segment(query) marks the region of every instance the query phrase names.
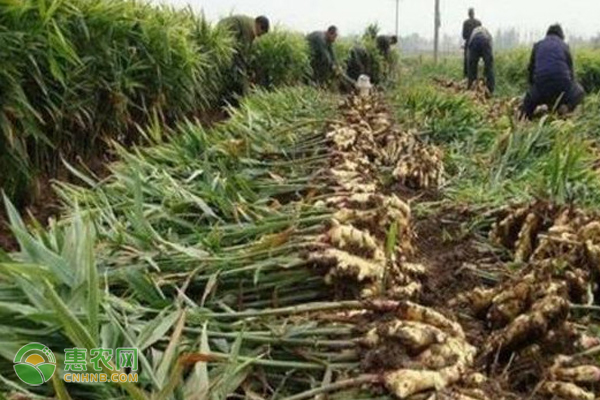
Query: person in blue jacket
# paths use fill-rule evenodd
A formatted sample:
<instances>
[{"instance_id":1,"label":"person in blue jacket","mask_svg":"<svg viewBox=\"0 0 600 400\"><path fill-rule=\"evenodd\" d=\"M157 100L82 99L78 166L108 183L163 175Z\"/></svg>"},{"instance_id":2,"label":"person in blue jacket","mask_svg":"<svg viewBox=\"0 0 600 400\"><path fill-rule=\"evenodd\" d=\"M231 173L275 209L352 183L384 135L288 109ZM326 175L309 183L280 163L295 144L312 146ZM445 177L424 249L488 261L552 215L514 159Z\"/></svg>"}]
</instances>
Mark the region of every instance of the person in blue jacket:
<instances>
[{"instance_id":1,"label":"person in blue jacket","mask_svg":"<svg viewBox=\"0 0 600 400\"><path fill-rule=\"evenodd\" d=\"M562 28L558 23L549 27L546 37L534 45L529 65L529 78L530 88L524 99L521 111L526 118L531 119L538 105L547 105L550 109L565 107L571 112L582 102L585 95L583 88L575 80L573 61L569 46L564 42L565 36Z\"/></svg>"}]
</instances>

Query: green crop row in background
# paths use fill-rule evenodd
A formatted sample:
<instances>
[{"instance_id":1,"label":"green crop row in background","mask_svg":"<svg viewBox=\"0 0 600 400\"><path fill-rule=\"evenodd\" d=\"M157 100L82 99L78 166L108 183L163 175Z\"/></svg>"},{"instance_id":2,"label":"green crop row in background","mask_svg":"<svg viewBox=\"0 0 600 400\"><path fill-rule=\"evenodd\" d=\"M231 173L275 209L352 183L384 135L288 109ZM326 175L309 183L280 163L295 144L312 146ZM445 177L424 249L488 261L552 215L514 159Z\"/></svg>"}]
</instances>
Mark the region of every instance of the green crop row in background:
<instances>
[{"instance_id":1,"label":"green crop row in background","mask_svg":"<svg viewBox=\"0 0 600 400\"><path fill-rule=\"evenodd\" d=\"M139 126L144 127L154 123L169 124L186 116L202 116L203 112L218 108L225 93L222 84L232 57L232 41L229 35L190 10L176 10L131 0L3 0L0 9L0 130L0 186L19 206L35 198L39 189L36 183L40 175L54 177L62 167L62 158L70 161L102 158L107 151L107 142L114 140L126 144L139 141ZM256 83L269 87L305 82L310 73L309 51L302 35L276 29L257 41L251 61L251 75Z\"/></svg>"},{"instance_id":2,"label":"green crop row in background","mask_svg":"<svg viewBox=\"0 0 600 400\"><path fill-rule=\"evenodd\" d=\"M513 95L522 94L527 89L528 67L531 52L531 48L523 47L518 49L496 52L495 59L496 76L500 95ZM600 49L579 48L572 51L574 60L576 78L581 83L588 94L600 91ZM454 56L443 59L436 67L425 57L413 57L403 61L409 65L420 64L420 68L424 69L425 75L449 76L455 79L462 79L462 58Z\"/></svg>"},{"instance_id":3,"label":"green crop row in background","mask_svg":"<svg viewBox=\"0 0 600 400\"><path fill-rule=\"evenodd\" d=\"M136 124L146 124L153 118L166 121L215 105L219 92L220 72L229 62L232 50L229 38L190 12L151 7L138 2L117 0L21 0L5 1L0 9L0 56L3 66L0 70L0 165L4 172L1 185L10 194L18 194L23 201L33 175L41 172L53 175L59 166L61 156L71 159L77 155L84 158L102 153L104 139L132 140L137 131Z\"/></svg>"}]
</instances>

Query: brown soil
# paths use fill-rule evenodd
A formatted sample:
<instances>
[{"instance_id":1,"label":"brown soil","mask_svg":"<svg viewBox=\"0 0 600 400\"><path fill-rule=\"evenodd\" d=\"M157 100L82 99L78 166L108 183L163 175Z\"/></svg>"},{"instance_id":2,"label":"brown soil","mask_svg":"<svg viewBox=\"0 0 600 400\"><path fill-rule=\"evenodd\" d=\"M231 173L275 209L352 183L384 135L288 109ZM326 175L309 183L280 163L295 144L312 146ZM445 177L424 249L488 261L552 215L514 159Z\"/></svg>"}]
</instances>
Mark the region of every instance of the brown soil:
<instances>
[{"instance_id":1,"label":"brown soil","mask_svg":"<svg viewBox=\"0 0 600 400\"><path fill-rule=\"evenodd\" d=\"M486 286L486 282L471 269L465 267L470 263L475 263L479 260L488 260L498 258L495 254L481 249L475 236L468 232L464 234L462 226L474 216L463 210L453 209L442 209L436 213L415 221L417 253L415 262L425 265L429 271L420 304L432 307L460 323L465 331L469 343L481 349L490 333L483 321L472 316L469 310L451 309L448 304L452 299L477 287ZM480 365L478 372L484 373L488 378L487 382L479 387L492 398L537 400L547 398L531 394L543 369L551 363L552 355L541 352L530 357L520 356L510 362L497 365L490 369L485 365ZM560 343L573 343L567 332L561 332L554 343L547 343L548 347L556 351ZM489 269L492 273L502 268L499 260L497 265Z\"/></svg>"},{"instance_id":2,"label":"brown soil","mask_svg":"<svg viewBox=\"0 0 600 400\"><path fill-rule=\"evenodd\" d=\"M30 224L35 220L43 226L47 226L50 218L60 215L60 201L53 188L53 182L58 180L64 182L77 183L79 180L75 177L65 168L61 168L56 176L44 175L38 177L36 182L33 186L36 190L31 194L32 198L28 200L26 205L19 210L26 224ZM12 233L3 202L0 201L0 248L9 252L18 250L18 244ZM107 154L101 157L96 157L85 162L73 163L76 168L82 165L86 165L85 169L91 171L94 175L100 179L106 177L109 173L108 165L116 159L112 154Z\"/></svg>"},{"instance_id":3,"label":"brown soil","mask_svg":"<svg viewBox=\"0 0 600 400\"><path fill-rule=\"evenodd\" d=\"M0 214L0 249L9 252L17 250L17 243L13 236L5 216Z\"/></svg>"},{"instance_id":4,"label":"brown soil","mask_svg":"<svg viewBox=\"0 0 600 400\"><path fill-rule=\"evenodd\" d=\"M421 299L421 305L434 307L451 317L455 314L453 310L449 310L447 304L453 299L460 294L482 285L481 279L465 268L465 263L491 256L490 254L482 254L476 247L475 238L470 234L465 236L462 231L462 224L468 220L469 216L458 210L445 209L440 211L436 214L416 221L415 225L417 249L416 262L425 265L429 271ZM484 327L482 322L475 319L466 314L458 313L459 321L463 326L470 343L478 347L482 344Z\"/></svg>"}]
</instances>

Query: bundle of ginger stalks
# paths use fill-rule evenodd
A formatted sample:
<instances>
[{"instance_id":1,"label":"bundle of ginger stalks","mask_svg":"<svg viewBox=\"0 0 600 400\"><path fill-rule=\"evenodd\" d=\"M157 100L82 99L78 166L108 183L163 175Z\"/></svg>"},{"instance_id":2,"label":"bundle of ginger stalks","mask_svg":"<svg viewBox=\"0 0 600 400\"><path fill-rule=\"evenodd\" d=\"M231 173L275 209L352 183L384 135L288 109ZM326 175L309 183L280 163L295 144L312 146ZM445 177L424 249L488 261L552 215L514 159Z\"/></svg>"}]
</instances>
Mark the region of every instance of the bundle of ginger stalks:
<instances>
[{"instance_id":1,"label":"bundle of ginger stalks","mask_svg":"<svg viewBox=\"0 0 600 400\"><path fill-rule=\"evenodd\" d=\"M301 368L296 362L300 356L303 362L315 361L322 364L325 372L314 379L324 383L288 397L292 399L309 398L320 393L350 390L354 387L381 388L399 398L408 398L415 394L444 388L457 381L473 360L475 349L467 343L461 327L438 312L418 304L426 269L421 265L408 262L413 253L413 235L411 225L411 211L408 204L390 192L393 185L409 183L415 189L436 187L442 182L443 172L440 151L424 144L411 133L404 133L394 124L381 98L375 96L366 98L352 97L341 105L341 121L332 122L326 132L328 164L313 174L315 187L327 187L323 193L312 192L307 200L314 208L330 215L319 234L304 236L299 250L304 256L305 264L299 263L294 268L307 268L329 286L327 299L333 303L307 303L281 309L249 310L231 314L194 314L192 323L204 323L216 318L235 319L237 325L255 318L276 318L268 325L290 324L289 331L312 324L313 333L307 330L310 340L283 339L279 342L263 335L262 341L269 344L269 351L262 356L280 358L254 364L259 370L276 365ZM405 347L410 355L408 360L389 360L387 348ZM249 380L253 392L259 392L265 397L273 396L260 380ZM218 361L222 354L202 353L195 360ZM406 166L405 159L412 154L424 161ZM272 387L283 380L282 375L274 374ZM302 292L304 284L296 281L295 291ZM403 165L401 173L393 172Z\"/></svg>"},{"instance_id":2,"label":"bundle of ginger stalks","mask_svg":"<svg viewBox=\"0 0 600 400\"><path fill-rule=\"evenodd\" d=\"M20 337L13 334L15 326L0 326L8 335L4 358L26 341L45 340L51 348L95 348L102 343L140 348L140 382L136 385L68 388L75 397L112 397L123 390L132 398L141 399L156 395L169 399L182 387L183 396L192 398L198 387L214 396L240 394L270 398L352 387L368 383L377 388L387 386L403 397L438 385L432 381L405 389L393 389L394 373L414 373L415 369L395 367L387 372L365 367L366 375L361 375L360 359L386 341L409 340L411 346L425 351L431 343L418 337L435 330L439 349L427 356L431 363L455 353L471 352L458 325L410 300L419 298L424 267L406 261L413 251L409 204L390 193L390 185L410 183L413 189L435 187L444 176L439 151L420 142L415 136L398 132L380 98L352 98L341 107L341 118L328 122L325 137L321 128L328 118L317 115L327 106L320 92L308 89L291 89L277 93L255 95L225 124L209 132L190 123L180 126L180 135L172 142L145 149L119 150L122 161L112 167L112 175L101 182L72 169L90 189L62 183L58 190L71 211L61 222L29 231L9 204L9 215L22 249L10 261L40 266L40 273L31 274L29 268L4 267L1 278L14 288L2 287L7 322L18 315L25 325L19 327ZM8 390L29 396L48 395L46 386L34 393L11 379ZM399 321L392 331L376 333L379 319L385 316ZM424 163L406 163L413 150ZM28 289L38 286L45 292L28 298ZM459 369L469 355L465 353L455 367ZM390 300L379 303L372 299L389 296ZM40 313L50 316L41 321L34 318ZM66 390L58 383L54 383L56 392Z\"/></svg>"}]
</instances>

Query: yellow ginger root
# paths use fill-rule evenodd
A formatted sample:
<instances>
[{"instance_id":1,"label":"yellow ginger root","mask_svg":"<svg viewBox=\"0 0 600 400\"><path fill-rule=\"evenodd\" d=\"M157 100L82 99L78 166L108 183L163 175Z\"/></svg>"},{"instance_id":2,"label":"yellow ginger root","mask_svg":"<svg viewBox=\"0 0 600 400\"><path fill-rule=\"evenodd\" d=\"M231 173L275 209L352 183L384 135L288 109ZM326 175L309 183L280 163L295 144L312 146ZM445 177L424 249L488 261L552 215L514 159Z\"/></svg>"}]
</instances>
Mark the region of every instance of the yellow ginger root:
<instances>
[{"instance_id":1,"label":"yellow ginger root","mask_svg":"<svg viewBox=\"0 0 600 400\"><path fill-rule=\"evenodd\" d=\"M330 263L332 260L337 265L330 271L329 275L348 275L355 276L359 282L367 280L378 281L382 279L385 269L385 264L372 260L368 260L351 254L341 250L331 248L311 255L311 261Z\"/></svg>"},{"instance_id":2,"label":"yellow ginger root","mask_svg":"<svg viewBox=\"0 0 600 400\"><path fill-rule=\"evenodd\" d=\"M344 191L355 193L372 193L376 191L376 186L370 183L366 183L366 180L362 177L358 175L354 176L349 174L344 177L337 177L334 182L331 183L331 185L335 190L339 192Z\"/></svg>"},{"instance_id":3,"label":"yellow ginger root","mask_svg":"<svg viewBox=\"0 0 600 400\"><path fill-rule=\"evenodd\" d=\"M375 238L368 232L357 229L349 225L342 225L334 219L331 228L326 235L327 238L330 243L340 249L350 252L363 251L368 253L370 258L377 262L385 263L385 253Z\"/></svg>"},{"instance_id":4,"label":"yellow ginger root","mask_svg":"<svg viewBox=\"0 0 600 400\"><path fill-rule=\"evenodd\" d=\"M373 281L373 282L365 284L362 288L360 295L361 298L365 299L381 297L384 293L382 293L382 290L384 290L380 281Z\"/></svg>"},{"instance_id":5,"label":"yellow ginger root","mask_svg":"<svg viewBox=\"0 0 600 400\"><path fill-rule=\"evenodd\" d=\"M356 193L350 196L336 196L328 199L327 204L340 210L334 214L334 218L343 224L351 224L356 225L361 228L366 227L371 230L371 234L376 235L383 239L389 231L391 224L397 224L398 230L399 250L404 254L410 253L412 250L411 240L413 235L411 230L410 221L410 209L408 205L400 200L395 196L383 196L378 194L366 193Z\"/></svg>"},{"instance_id":6,"label":"yellow ginger root","mask_svg":"<svg viewBox=\"0 0 600 400\"><path fill-rule=\"evenodd\" d=\"M414 298L421 293L423 286L420 282L413 282L402 286L394 285L388 289L386 295L393 299L401 300Z\"/></svg>"},{"instance_id":7,"label":"yellow ginger root","mask_svg":"<svg viewBox=\"0 0 600 400\"><path fill-rule=\"evenodd\" d=\"M385 375L385 384L389 391L399 399L405 399L415 394L429 390L440 390L445 388L451 383L447 376L438 371L422 371L406 369L401 369Z\"/></svg>"},{"instance_id":8,"label":"yellow ginger root","mask_svg":"<svg viewBox=\"0 0 600 400\"><path fill-rule=\"evenodd\" d=\"M396 313L399 318L420 322L431 325L459 338L465 338L464 332L460 324L450 320L438 312L430 308L419 305L411 302L406 301L400 303Z\"/></svg>"},{"instance_id":9,"label":"yellow ginger root","mask_svg":"<svg viewBox=\"0 0 600 400\"><path fill-rule=\"evenodd\" d=\"M491 301L495 304L499 304L508 301L516 299L525 299L530 296L532 289L532 284L536 281L533 273L522 278L520 282L510 286L509 290L504 290L497 294Z\"/></svg>"},{"instance_id":10,"label":"yellow ginger root","mask_svg":"<svg viewBox=\"0 0 600 400\"><path fill-rule=\"evenodd\" d=\"M497 329L504 326L512 321L517 317L528 307L528 303L533 289L532 283L535 278L532 276L526 276L523 280L507 290L502 291L492 299L492 303L487 314L487 318L493 328Z\"/></svg>"},{"instance_id":11,"label":"yellow ginger root","mask_svg":"<svg viewBox=\"0 0 600 400\"><path fill-rule=\"evenodd\" d=\"M409 205L405 202L400 199L395 195L390 196L385 198L384 206L393 208L399 212L403 216L410 219L411 214L411 210Z\"/></svg>"},{"instance_id":12,"label":"yellow ginger root","mask_svg":"<svg viewBox=\"0 0 600 400\"><path fill-rule=\"evenodd\" d=\"M353 180L358 178L362 178L362 174L361 173L354 170L349 170L338 168L334 168L330 170L333 177L338 179L341 180Z\"/></svg>"},{"instance_id":13,"label":"yellow ginger root","mask_svg":"<svg viewBox=\"0 0 600 400\"><path fill-rule=\"evenodd\" d=\"M471 291L460 295L450 301L450 305L452 307L463 304L468 305L475 315L485 312L492 304L494 298L499 291L496 288L492 289L476 288Z\"/></svg>"},{"instance_id":14,"label":"yellow ginger root","mask_svg":"<svg viewBox=\"0 0 600 400\"><path fill-rule=\"evenodd\" d=\"M351 128L347 127L339 127L328 133L326 136L328 139L332 139L336 147L343 150L346 150L352 147L354 144L358 135L357 131Z\"/></svg>"},{"instance_id":15,"label":"yellow ginger root","mask_svg":"<svg viewBox=\"0 0 600 400\"><path fill-rule=\"evenodd\" d=\"M596 272L596 273L600 273L600 245L595 245L591 240L585 241L585 246L586 258L592 270Z\"/></svg>"},{"instance_id":16,"label":"yellow ginger root","mask_svg":"<svg viewBox=\"0 0 600 400\"><path fill-rule=\"evenodd\" d=\"M452 338L448 338L442 343L434 344L424 351L418 356L417 361L426 368L435 370L447 367L457 362L461 364L468 365L472 364L477 349L462 339Z\"/></svg>"},{"instance_id":17,"label":"yellow ginger root","mask_svg":"<svg viewBox=\"0 0 600 400\"><path fill-rule=\"evenodd\" d=\"M467 366L457 362L454 366L437 371L402 369L387 373L384 377L385 385L390 392L400 399L406 399L415 394L430 390L434 390L439 391L459 381Z\"/></svg>"},{"instance_id":18,"label":"yellow ginger root","mask_svg":"<svg viewBox=\"0 0 600 400\"><path fill-rule=\"evenodd\" d=\"M425 267L421 264L418 264L405 262L400 265L399 269L404 273L411 275L418 276L424 276L427 272Z\"/></svg>"},{"instance_id":19,"label":"yellow ginger root","mask_svg":"<svg viewBox=\"0 0 600 400\"><path fill-rule=\"evenodd\" d=\"M486 348L483 354L487 356L497 350L506 351L512 351L525 344L531 341L544 336L549 330L565 321L569 313L569 305L568 301L561 297L552 295L546 297L534 304L530 312L522 315L517 318L503 330L495 332L487 343Z\"/></svg>"},{"instance_id":20,"label":"yellow ginger root","mask_svg":"<svg viewBox=\"0 0 600 400\"><path fill-rule=\"evenodd\" d=\"M360 165L356 162L347 158L344 158L342 163L338 165L338 168L342 170L355 172L360 172L361 170Z\"/></svg>"},{"instance_id":21,"label":"yellow ginger root","mask_svg":"<svg viewBox=\"0 0 600 400\"><path fill-rule=\"evenodd\" d=\"M554 368L550 371L551 379L558 381L572 382L587 383L591 383L600 382L600 368L596 366L588 365L583 366L568 368Z\"/></svg>"},{"instance_id":22,"label":"yellow ginger root","mask_svg":"<svg viewBox=\"0 0 600 400\"><path fill-rule=\"evenodd\" d=\"M444 332L435 327L418 322L408 321L393 321L382 326L378 329L379 335L398 341L408 348L409 352L413 354L422 352L425 349L434 344L444 343L448 337Z\"/></svg>"},{"instance_id":23,"label":"yellow ginger root","mask_svg":"<svg viewBox=\"0 0 600 400\"><path fill-rule=\"evenodd\" d=\"M454 396L453 395L452 400L486 400L489 398L486 396L471 397L470 395L459 393Z\"/></svg>"},{"instance_id":24,"label":"yellow ginger root","mask_svg":"<svg viewBox=\"0 0 600 400\"><path fill-rule=\"evenodd\" d=\"M527 215L524 224L520 231L515 247L515 260L518 262L523 262L527 261L534 251L534 241L539 229L541 218L533 212Z\"/></svg>"},{"instance_id":25,"label":"yellow ginger root","mask_svg":"<svg viewBox=\"0 0 600 400\"><path fill-rule=\"evenodd\" d=\"M592 221L579 230L581 231L578 234L578 235L582 241L586 241L590 240L596 242L600 242L600 221Z\"/></svg>"},{"instance_id":26,"label":"yellow ginger root","mask_svg":"<svg viewBox=\"0 0 600 400\"><path fill-rule=\"evenodd\" d=\"M369 330L362 340L362 344L364 345L372 348L378 345L381 341L381 339L378 333L378 328L374 328L370 330Z\"/></svg>"},{"instance_id":27,"label":"yellow ginger root","mask_svg":"<svg viewBox=\"0 0 600 400\"><path fill-rule=\"evenodd\" d=\"M565 281L553 281L545 285L539 285L540 290L538 291L546 295L554 295L566 298L568 297L568 283Z\"/></svg>"},{"instance_id":28,"label":"yellow ginger root","mask_svg":"<svg viewBox=\"0 0 600 400\"><path fill-rule=\"evenodd\" d=\"M344 196L334 196L328 199L326 203L333 205L344 205L347 207L354 209L366 209L377 208L385 206L389 197L374 193L354 193Z\"/></svg>"},{"instance_id":29,"label":"yellow ginger root","mask_svg":"<svg viewBox=\"0 0 600 400\"><path fill-rule=\"evenodd\" d=\"M440 157L434 152L420 151L409 159L404 159L400 160L392 174L398 180L405 185L415 188L426 188L434 186L439 186L443 181L443 164Z\"/></svg>"},{"instance_id":30,"label":"yellow ginger root","mask_svg":"<svg viewBox=\"0 0 600 400\"><path fill-rule=\"evenodd\" d=\"M578 270L568 271L565 273L566 285L568 291L571 295L572 301L579 303L586 303L590 300L589 297L588 288L590 280L590 273L580 269L576 269Z\"/></svg>"},{"instance_id":31,"label":"yellow ginger root","mask_svg":"<svg viewBox=\"0 0 600 400\"><path fill-rule=\"evenodd\" d=\"M493 329L498 329L503 327L522 314L526 307L526 299L522 299L514 298L498 304L494 304L490 309L487 315L487 319L489 326Z\"/></svg>"},{"instance_id":32,"label":"yellow ginger root","mask_svg":"<svg viewBox=\"0 0 600 400\"><path fill-rule=\"evenodd\" d=\"M378 200L380 200L384 197L371 193L354 193L344 196L333 196L327 199L327 204L334 206L344 205L349 208L356 209L370 208L370 207L378 205Z\"/></svg>"},{"instance_id":33,"label":"yellow ginger root","mask_svg":"<svg viewBox=\"0 0 600 400\"><path fill-rule=\"evenodd\" d=\"M489 400L489 398L483 391L476 389L464 390L466 389L456 389L447 395L443 393L433 399L436 400ZM493 400L500 400L503 398L496 398Z\"/></svg>"},{"instance_id":34,"label":"yellow ginger root","mask_svg":"<svg viewBox=\"0 0 600 400\"><path fill-rule=\"evenodd\" d=\"M512 248L514 244L510 239L514 240L511 234L516 228L520 230L520 226L531 210L526 206L513 211L505 218L499 222L493 224L490 234L490 241L508 248Z\"/></svg>"},{"instance_id":35,"label":"yellow ginger root","mask_svg":"<svg viewBox=\"0 0 600 400\"><path fill-rule=\"evenodd\" d=\"M404 161L400 161L396 166L396 167L392 173L392 175L403 183L407 180L406 179L410 174L411 166L408 162Z\"/></svg>"},{"instance_id":36,"label":"yellow ginger root","mask_svg":"<svg viewBox=\"0 0 600 400\"><path fill-rule=\"evenodd\" d=\"M334 213L333 218L343 224L347 224L357 222L368 223L373 221L377 218L379 214L378 210L365 210L367 211L349 209L347 208L343 208Z\"/></svg>"},{"instance_id":37,"label":"yellow ginger root","mask_svg":"<svg viewBox=\"0 0 600 400\"><path fill-rule=\"evenodd\" d=\"M374 193L377 189L376 184L365 184L358 181L348 181L346 182L340 182L339 185L343 190L352 192L353 193Z\"/></svg>"},{"instance_id":38,"label":"yellow ginger root","mask_svg":"<svg viewBox=\"0 0 600 400\"><path fill-rule=\"evenodd\" d=\"M582 350L588 350L595 347L600 346L600 338L596 337L597 336L592 336L585 334L583 334L577 342L577 346Z\"/></svg>"},{"instance_id":39,"label":"yellow ginger root","mask_svg":"<svg viewBox=\"0 0 600 400\"><path fill-rule=\"evenodd\" d=\"M372 119L371 123L375 131L385 131L392 126L392 122L390 121L389 116L387 113L380 113L376 115Z\"/></svg>"},{"instance_id":40,"label":"yellow ginger root","mask_svg":"<svg viewBox=\"0 0 600 400\"><path fill-rule=\"evenodd\" d=\"M369 219L370 217L378 215L382 211L385 216L391 220L399 220L406 221L406 225L410 219L411 211L409 206L394 195L390 196L384 196L374 193L353 193L352 195L346 196L333 196L327 200L327 204L334 207L340 207L338 212L342 217L336 217L336 219L346 221L355 218L364 218ZM389 225L385 218L381 221L381 225Z\"/></svg>"},{"instance_id":41,"label":"yellow ginger root","mask_svg":"<svg viewBox=\"0 0 600 400\"><path fill-rule=\"evenodd\" d=\"M561 398L567 400L594 400L595 398L594 394L583 389L576 385L572 383L554 381L552 382L545 382L540 388L539 393L554 397L555 398Z\"/></svg>"}]
</instances>

